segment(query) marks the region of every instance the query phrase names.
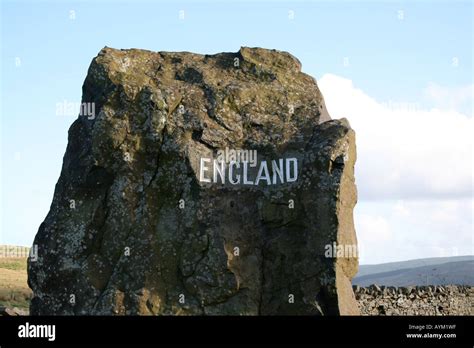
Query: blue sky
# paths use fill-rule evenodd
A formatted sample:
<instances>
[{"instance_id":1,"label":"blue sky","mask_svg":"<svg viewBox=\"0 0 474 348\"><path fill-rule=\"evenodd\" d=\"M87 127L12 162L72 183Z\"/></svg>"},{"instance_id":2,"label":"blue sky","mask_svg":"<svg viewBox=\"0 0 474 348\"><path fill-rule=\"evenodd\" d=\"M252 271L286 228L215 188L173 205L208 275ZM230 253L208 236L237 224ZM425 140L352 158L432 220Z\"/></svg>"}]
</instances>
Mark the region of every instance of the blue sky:
<instances>
[{"instance_id":1,"label":"blue sky","mask_svg":"<svg viewBox=\"0 0 474 348\"><path fill-rule=\"evenodd\" d=\"M0 244L30 245L39 225L47 214L67 143L67 131L76 116L56 116L56 102L80 102L82 85L92 58L105 46L117 48L140 48L158 51L190 51L200 53L235 52L242 46L256 46L287 51L299 58L303 65L303 71L319 79L325 77L328 94L338 85L350 81L355 88L379 103L411 103L421 110L441 109L448 118L454 111L463 115L468 125L472 124L472 79L473 6L471 1L383 1L295 2L273 1L239 2L217 1L154 1L1 1L1 173ZM447 200L453 200L467 208L467 213L451 218L460 219L459 236L448 249L462 253L472 253L472 183L441 192L445 201L441 201L437 191L428 187L420 197L402 193L417 191L402 178L388 193L379 188L371 188L368 178L362 176L358 181L360 193L355 225L362 229L389 224L392 234L403 240L414 233L426 240L433 227L422 223L432 218L433 206L427 206L413 218L419 223L414 231L414 221L402 223L391 213L401 204L407 207L420 201L445 206ZM364 262L394 261L398 259L439 256L445 244L444 236L429 243L435 245L419 253L410 245L405 253L387 251L374 258L367 253ZM358 168L364 174L380 158L369 161L363 152ZM338 110L338 100L327 106L341 112L353 123L350 110ZM465 168L460 181L472 175L472 158L466 158L470 166ZM369 247L373 236L362 230L359 238L366 238L365 246ZM471 98L460 96L467 86ZM386 247L393 239L383 244L374 247ZM393 150L386 156L397 156ZM184 19L180 18L180 11L184 11ZM453 134L452 141L460 137Z\"/></svg>"}]
</instances>

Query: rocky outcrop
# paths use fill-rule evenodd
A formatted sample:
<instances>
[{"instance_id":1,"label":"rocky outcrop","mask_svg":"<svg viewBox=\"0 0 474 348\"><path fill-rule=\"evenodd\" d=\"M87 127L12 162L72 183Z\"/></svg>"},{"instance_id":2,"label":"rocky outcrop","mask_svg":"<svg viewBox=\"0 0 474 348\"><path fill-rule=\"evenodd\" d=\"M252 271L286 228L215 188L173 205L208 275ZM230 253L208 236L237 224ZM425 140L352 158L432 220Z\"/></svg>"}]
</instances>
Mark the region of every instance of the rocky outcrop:
<instances>
[{"instance_id":1,"label":"rocky outcrop","mask_svg":"<svg viewBox=\"0 0 474 348\"><path fill-rule=\"evenodd\" d=\"M40 227L34 242L38 247L38 258L29 262L29 284L35 293L30 308L32 314L217 315L334 315L359 313L350 282L357 272L358 260L354 255L335 257L325 255L328 245L357 245L352 214L356 199L354 179L355 135L346 120L330 120L315 79L301 72L301 63L288 53L256 48L242 48L239 52L207 55L104 48L92 62L83 86L82 113L69 129L69 141L50 211Z\"/></svg>"},{"instance_id":2,"label":"rocky outcrop","mask_svg":"<svg viewBox=\"0 0 474 348\"><path fill-rule=\"evenodd\" d=\"M372 285L369 287L354 286L354 290L362 315L470 315L474 315L474 287L462 285L430 286L397 287Z\"/></svg>"},{"instance_id":3,"label":"rocky outcrop","mask_svg":"<svg viewBox=\"0 0 474 348\"><path fill-rule=\"evenodd\" d=\"M27 316L29 315L29 311L25 309L21 309L16 307L11 308L11 307L0 306L0 316Z\"/></svg>"}]
</instances>

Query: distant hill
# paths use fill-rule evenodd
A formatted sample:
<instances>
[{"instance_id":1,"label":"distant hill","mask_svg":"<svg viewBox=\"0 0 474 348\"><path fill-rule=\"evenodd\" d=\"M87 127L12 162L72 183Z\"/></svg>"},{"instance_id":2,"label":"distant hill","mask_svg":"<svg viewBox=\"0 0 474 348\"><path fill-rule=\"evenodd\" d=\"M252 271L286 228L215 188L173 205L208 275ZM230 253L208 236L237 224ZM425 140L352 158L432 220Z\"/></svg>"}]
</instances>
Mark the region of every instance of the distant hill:
<instances>
[{"instance_id":1,"label":"distant hill","mask_svg":"<svg viewBox=\"0 0 474 348\"><path fill-rule=\"evenodd\" d=\"M458 257L434 258L413 260L375 265L361 265L359 272L352 282L354 285L367 286L373 284L392 286L433 285L445 285L449 284L468 285L474 285L474 256L460 256Z\"/></svg>"}]
</instances>

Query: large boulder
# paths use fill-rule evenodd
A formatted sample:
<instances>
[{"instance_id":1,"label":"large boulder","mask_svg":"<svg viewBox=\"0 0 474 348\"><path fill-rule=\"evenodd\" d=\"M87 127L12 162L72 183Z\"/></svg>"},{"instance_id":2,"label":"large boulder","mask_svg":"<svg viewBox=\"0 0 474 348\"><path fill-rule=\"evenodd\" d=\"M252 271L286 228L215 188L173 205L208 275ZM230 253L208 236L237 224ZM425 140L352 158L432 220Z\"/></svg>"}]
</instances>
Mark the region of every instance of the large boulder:
<instances>
[{"instance_id":1,"label":"large boulder","mask_svg":"<svg viewBox=\"0 0 474 348\"><path fill-rule=\"evenodd\" d=\"M50 210L33 243L38 246L38 258L29 262L28 281L35 294L31 304L31 315L55 314L254 315L334 315L359 313L350 282L358 267L357 255L335 252L336 247L357 246L352 215L357 196L354 182L355 134L346 120L331 120L315 80L302 72L300 62L288 53L258 48L241 48L239 52L210 55L113 49L105 47L92 61L84 84L81 114L69 129L69 141Z\"/></svg>"}]
</instances>

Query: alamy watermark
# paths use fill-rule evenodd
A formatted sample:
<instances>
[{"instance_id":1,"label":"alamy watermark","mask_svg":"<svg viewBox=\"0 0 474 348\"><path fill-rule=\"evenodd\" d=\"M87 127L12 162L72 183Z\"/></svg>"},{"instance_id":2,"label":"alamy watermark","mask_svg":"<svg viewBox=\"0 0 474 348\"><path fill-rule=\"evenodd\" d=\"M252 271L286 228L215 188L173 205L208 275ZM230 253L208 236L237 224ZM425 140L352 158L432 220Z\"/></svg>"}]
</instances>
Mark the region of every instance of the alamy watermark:
<instances>
[{"instance_id":1,"label":"alamy watermark","mask_svg":"<svg viewBox=\"0 0 474 348\"><path fill-rule=\"evenodd\" d=\"M45 338L49 341L55 341L55 324L45 324L41 325L35 324L31 324L28 322L25 323L18 326L18 338Z\"/></svg>"},{"instance_id":2,"label":"alamy watermark","mask_svg":"<svg viewBox=\"0 0 474 348\"><path fill-rule=\"evenodd\" d=\"M95 102L72 102L65 100L61 102L56 103L56 116L77 116L79 113L79 116L84 116L91 120L95 119Z\"/></svg>"},{"instance_id":3,"label":"alamy watermark","mask_svg":"<svg viewBox=\"0 0 474 348\"><path fill-rule=\"evenodd\" d=\"M31 248L22 246L14 246L4 245L0 246L0 258L19 258L30 257L30 261L34 262L37 261L38 257L38 247L35 243Z\"/></svg>"},{"instance_id":4,"label":"alamy watermark","mask_svg":"<svg viewBox=\"0 0 474 348\"><path fill-rule=\"evenodd\" d=\"M392 111L417 112L415 111L417 111L421 110L421 106L419 103L403 102L395 102L391 100L387 101L389 102L382 102L381 105L385 108Z\"/></svg>"},{"instance_id":5,"label":"alamy watermark","mask_svg":"<svg viewBox=\"0 0 474 348\"><path fill-rule=\"evenodd\" d=\"M326 244L324 250L325 250L324 255L327 258L357 258L359 255L359 250L357 245L355 244L338 244L335 242L331 243L333 244Z\"/></svg>"}]
</instances>

